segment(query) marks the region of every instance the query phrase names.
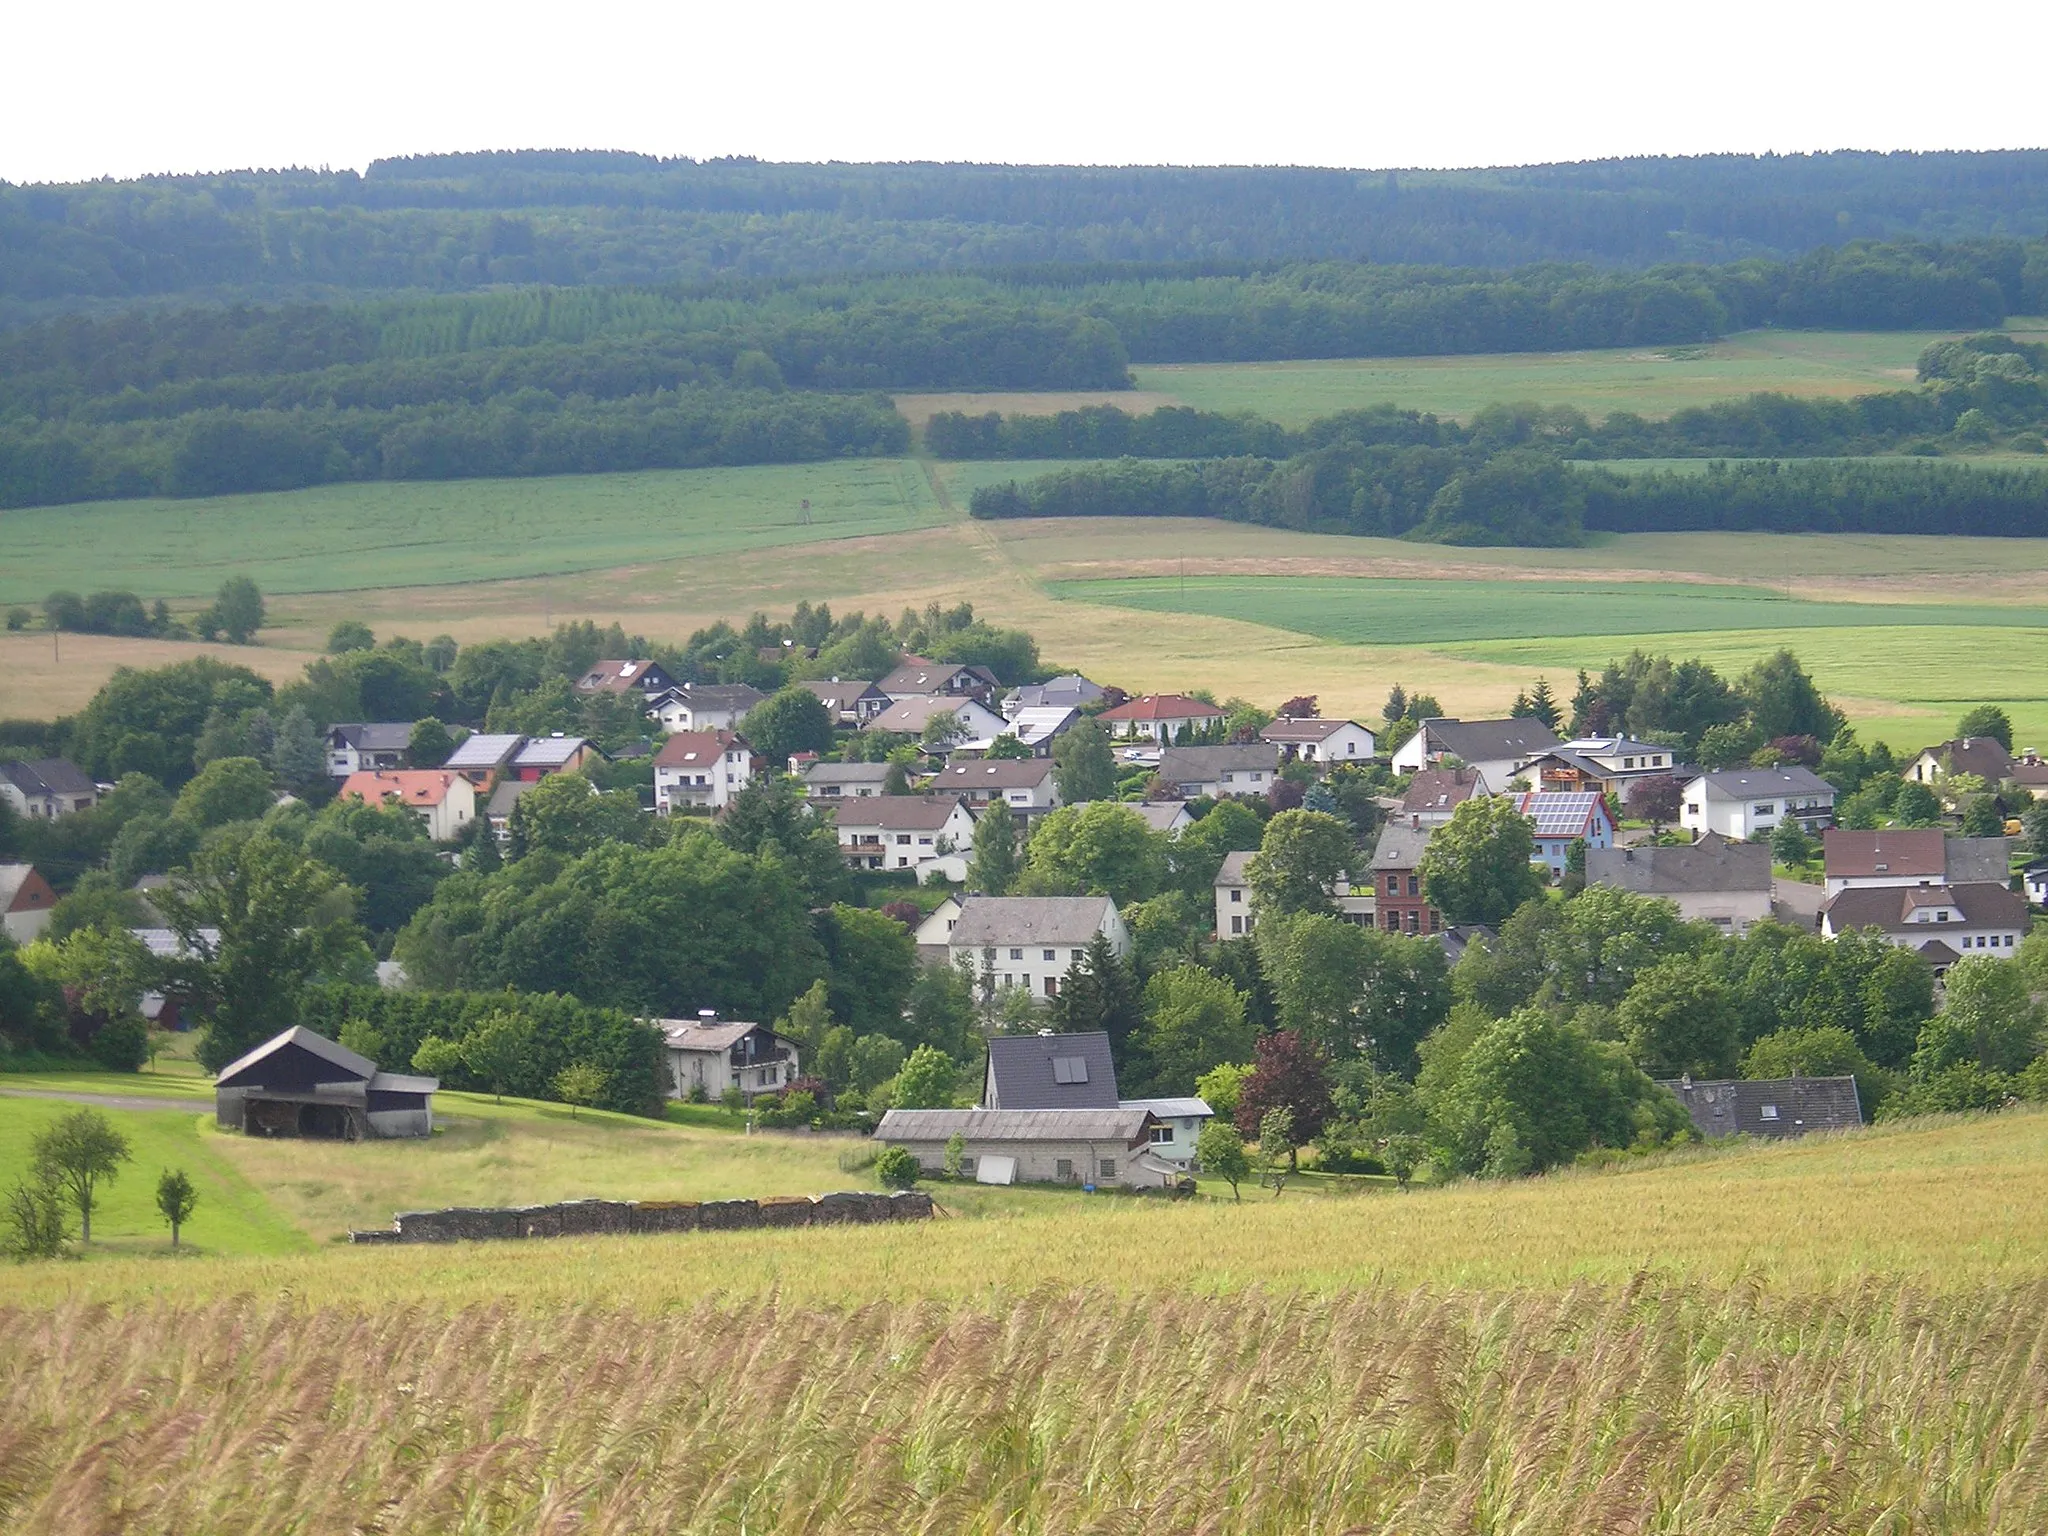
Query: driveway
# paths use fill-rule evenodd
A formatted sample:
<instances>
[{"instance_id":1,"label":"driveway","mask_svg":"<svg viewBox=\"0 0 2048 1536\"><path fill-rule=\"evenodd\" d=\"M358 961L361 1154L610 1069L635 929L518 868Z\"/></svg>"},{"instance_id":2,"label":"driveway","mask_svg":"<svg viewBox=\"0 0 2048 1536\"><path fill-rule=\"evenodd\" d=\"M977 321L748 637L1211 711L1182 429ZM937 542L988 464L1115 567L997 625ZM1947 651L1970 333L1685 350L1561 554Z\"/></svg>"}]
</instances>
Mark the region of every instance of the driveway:
<instances>
[{"instance_id":1,"label":"driveway","mask_svg":"<svg viewBox=\"0 0 2048 1536\"><path fill-rule=\"evenodd\" d=\"M0 1087L0 1096L19 1098L54 1100L122 1110L175 1110L189 1113L210 1107L205 1099L197 1097L186 1099L46 1090L15 1089Z\"/></svg>"}]
</instances>

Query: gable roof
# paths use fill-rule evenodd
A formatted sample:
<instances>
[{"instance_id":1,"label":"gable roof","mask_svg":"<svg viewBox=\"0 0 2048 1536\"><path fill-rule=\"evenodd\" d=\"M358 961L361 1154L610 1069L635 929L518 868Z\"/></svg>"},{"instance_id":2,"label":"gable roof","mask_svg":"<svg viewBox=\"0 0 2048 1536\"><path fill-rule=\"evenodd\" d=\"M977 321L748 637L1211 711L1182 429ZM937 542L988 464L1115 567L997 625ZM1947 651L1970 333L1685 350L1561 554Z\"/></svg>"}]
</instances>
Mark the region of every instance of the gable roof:
<instances>
[{"instance_id":1,"label":"gable roof","mask_svg":"<svg viewBox=\"0 0 2048 1536\"><path fill-rule=\"evenodd\" d=\"M444 769L427 770L360 770L350 775L340 787L338 798L356 795L372 806L394 800L407 806L437 806L445 802L454 785L460 783L467 787L468 783L459 773Z\"/></svg>"},{"instance_id":2,"label":"gable roof","mask_svg":"<svg viewBox=\"0 0 2048 1536\"><path fill-rule=\"evenodd\" d=\"M413 726L410 722L339 723L330 728L329 739L359 751L404 751L409 748Z\"/></svg>"},{"instance_id":3,"label":"gable roof","mask_svg":"<svg viewBox=\"0 0 2048 1536\"><path fill-rule=\"evenodd\" d=\"M743 739L726 729L701 732L678 732L667 737L653 760L656 767L703 767L720 762L728 749L736 745L743 748L747 746Z\"/></svg>"},{"instance_id":4,"label":"gable roof","mask_svg":"<svg viewBox=\"0 0 2048 1536\"><path fill-rule=\"evenodd\" d=\"M1403 809L1408 812L1449 811L1482 791L1482 779L1476 768L1426 769L1414 773L1402 802Z\"/></svg>"},{"instance_id":5,"label":"gable roof","mask_svg":"<svg viewBox=\"0 0 2048 1536\"><path fill-rule=\"evenodd\" d=\"M742 1021L662 1018L649 1021L662 1031L667 1048L682 1051L716 1052L726 1050L758 1029L774 1037L774 1031L756 1022Z\"/></svg>"},{"instance_id":6,"label":"gable roof","mask_svg":"<svg viewBox=\"0 0 2048 1536\"><path fill-rule=\"evenodd\" d=\"M656 704L681 701L692 709L710 712L729 712L741 716L766 699L766 695L750 685L741 684L687 684L667 690Z\"/></svg>"},{"instance_id":7,"label":"gable roof","mask_svg":"<svg viewBox=\"0 0 2048 1536\"><path fill-rule=\"evenodd\" d=\"M48 758L21 762L0 762L0 777L5 777L27 796L58 795L73 796L97 794L97 786L91 777L65 758Z\"/></svg>"},{"instance_id":8,"label":"gable roof","mask_svg":"<svg viewBox=\"0 0 2048 1536\"><path fill-rule=\"evenodd\" d=\"M1454 718L1432 718L1422 722L1426 749L1431 747L1470 763L1532 757L1562 745L1556 733L1540 721L1529 717L1465 722Z\"/></svg>"},{"instance_id":9,"label":"gable roof","mask_svg":"<svg viewBox=\"0 0 2048 1536\"><path fill-rule=\"evenodd\" d=\"M815 695L829 706L842 710L850 708L860 699L885 697L874 683L862 680L831 680L805 680L797 684Z\"/></svg>"},{"instance_id":10,"label":"gable roof","mask_svg":"<svg viewBox=\"0 0 2048 1536\"><path fill-rule=\"evenodd\" d=\"M228 1085L231 1079L290 1047L296 1047L321 1059L350 1076L366 1082L378 1073L375 1063L353 1051L302 1026L293 1026L259 1045L222 1067L216 1075L216 1086Z\"/></svg>"},{"instance_id":11,"label":"gable roof","mask_svg":"<svg viewBox=\"0 0 2048 1536\"><path fill-rule=\"evenodd\" d=\"M1174 800L1160 801L1126 802L1128 808L1141 816L1153 832L1169 833L1176 822L1190 818L1185 802Z\"/></svg>"},{"instance_id":12,"label":"gable roof","mask_svg":"<svg viewBox=\"0 0 2048 1536\"><path fill-rule=\"evenodd\" d=\"M1223 712L1215 706L1191 697L1175 694L1148 694L1102 712L1097 719L1118 722L1134 722L1191 719L1223 719Z\"/></svg>"},{"instance_id":13,"label":"gable roof","mask_svg":"<svg viewBox=\"0 0 2048 1536\"><path fill-rule=\"evenodd\" d=\"M1009 717L1009 731L1026 745L1035 745L1072 727L1080 718L1078 709L1071 705L1020 706Z\"/></svg>"},{"instance_id":14,"label":"gable roof","mask_svg":"<svg viewBox=\"0 0 2048 1536\"><path fill-rule=\"evenodd\" d=\"M1833 795L1836 788L1804 767L1796 764L1769 768L1749 768L1703 773L1684 786L1688 795L1695 785L1702 785L1709 797L1730 800L1749 801L1767 797Z\"/></svg>"},{"instance_id":15,"label":"gable roof","mask_svg":"<svg viewBox=\"0 0 2048 1536\"><path fill-rule=\"evenodd\" d=\"M2012 838L2001 836L1979 838L1952 837L1947 839L1945 850L1945 877L1950 884L1986 882L2004 884L2010 879Z\"/></svg>"},{"instance_id":16,"label":"gable roof","mask_svg":"<svg viewBox=\"0 0 2048 1536\"><path fill-rule=\"evenodd\" d=\"M28 863L0 863L0 912L11 911L23 888L36 873L34 866Z\"/></svg>"},{"instance_id":17,"label":"gable roof","mask_svg":"<svg viewBox=\"0 0 2048 1536\"><path fill-rule=\"evenodd\" d=\"M1247 864L1258 850L1233 850L1225 854L1213 883L1217 888L1247 887L1249 882Z\"/></svg>"},{"instance_id":18,"label":"gable roof","mask_svg":"<svg viewBox=\"0 0 2048 1536\"><path fill-rule=\"evenodd\" d=\"M888 762L830 762L818 761L806 766L803 776L807 784L836 783L840 784L881 783L888 777L891 766Z\"/></svg>"},{"instance_id":19,"label":"gable roof","mask_svg":"<svg viewBox=\"0 0 2048 1536\"><path fill-rule=\"evenodd\" d=\"M1060 674L1041 684L1024 684L1012 691L1004 703L1016 708L1079 706L1093 702L1105 696L1105 689L1080 674Z\"/></svg>"},{"instance_id":20,"label":"gable roof","mask_svg":"<svg viewBox=\"0 0 2048 1536\"><path fill-rule=\"evenodd\" d=\"M1587 850L1585 875L1587 882L1650 896L1710 893L1769 893L1772 887L1772 856L1768 845L1733 841L1713 833L1690 845Z\"/></svg>"},{"instance_id":21,"label":"gable roof","mask_svg":"<svg viewBox=\"0 0 2048 1536\"><path fill-rule=\"evenodd\" d=\"M1785 1079L1697 1081L1686 1078L1659 1083L1681 1100L1700 1133L1708 1138L1736 1134L1776 1137L1796 1136L1817 1131L1861 1126L1862 1120L1854 1077L1798 1077ZM1766 1118L1766 1107L1775 1112Z\"/></svg>"},{"instance_id":22,"label":"gable roof","mask_svg":"<svg viewBox=\"0 0 2048 1536\"><path fill-rule=\"evenodd\" d=\"M1281 717L1274 720L1261 730L1262 739L1277 743L1295 743L1322 742L1348 726L1370 732L1370 728L1346 718L1300 717Z\"/></svg>"},{"instance_id":23,"label":"gable roof","mask_svg":"<svg viewBox=\"0 0 2048 1536\"><path fill-rule=\"evenodd\" d=\"M492 818L508 817L519 800L536 786L534 782L508 779L499 782L493 791L486 806L485 816Z\"/></svg>"},{"instance_id":24,"label":"gable roof","mask_svg":"<svg viewBox=\"0 0 2048 1536\"><path fill-rule=\"evenodd\" d=\"M1434 827L1419 827L1407 822L1389 820L1382 828L1376 843L1371 865L1373 870L1411 870L1418 867L1423 853L1434 831Z\"/></svg>"},{"instance_id":25,"label":"gable roof","mask_svg":"<svg viewBox=\"0 0 2048 1536\"><path fill-rule=\"evenodd\" d=\"M584 747L596 752L595 746L580 736L552 735L547 737L531 738L512 760L517 767L559 767L565 765Z\"/></svg>"},{"instance_id":26,"label":"gable roof","mask_svg":"<svg viewBox=\"0 0 2048 1536\"><path fill-rule=\"evenodd\" d=\"M1246 771L1276 772L1279 764L1279 746L1270 742L1164 748L1158 771L1160 777L1174 784L1203 783L1219 779L1225 772Z\"/></svg>"},{"instance_id":27,"label":"gable roof","mask_svg":"<svg viewBox=\"0 0 2048 1536\"><path fill-rule=\"evenodd\" d=\"M986 708L966 695L917 694L898 698L871 722L870 728L879 731L915 734L921 732L935 715L948 712L963 715ZM972 727L964 718L961 722L962 729L972 735ZM994 718L1000 727L1000 716Z\"/></svg>"},{"instance_id":28,"label":"gable roof","mask_svg":"<svg viewBox=\"0 0 2048 1536\"><path fill-rule=\"evenodd\" d=\"M874 1139L889 1142L944 1142L957 1135L970 1142L1093 1142L1137 1147L1156 1118L1146 1107L1112 1105L1105 1107L1022 1110L952 1109L890 1110L882 1117Z\"/></svg>"},{"instance_id":29,"label":"gable roof","mask_svg":"<svg viewBox=\"0 0 2048 1536\"><path fill-rule=\"evenodd\" d=\"M1840 890L1823 901L1820 910L1834 931L1873 926L1892 932L1904 930L1934 938L1942 931L1938 926L1910 920L1911 911L1928 906L1954 906L1963 914L1960 926L2027 929L2029 916L2026 898L2002 885L1978 882L1953 885L1898 887L1853 887Z\"/></svg>"},{"instance_id":30,"label":"gable roof","mask_svg":"<svg viewBox=\"0 0 2048 1536\"><path fill-rule=\"evenodd\" d=\"M1103 1031L1064 1034L1048 1032L1021 1036L996 1036L989 1041L985 1080L985 1107L1003 1110L1116 1109L1119 1103L1109 1036Z\"/></svg>"},{"instance_id":31,"label":"gable roof","mask_svg":"<svg viewBox=\"0 0 2048 1536\"><path fill-rule=\"evenodd\" d=\"M906 655L901 664L877 682L876 687L886 694L936 694L964 674L977 685L994 686L998 681L988 668L976 665L935 661Z\"/></svg>"},{"instance_id":32,"label":"gable roof","mask_svg":"<svg viewBox=\"0 0 2048 1536\"><path fill-rule=\"evenodd\" d=\"M928 792L942 792L955 795L969 792L1037 788L1054 772L1054 764L1050 758L1011 759L981 758L950 762L935 773L926 787Z\"/></svg>"},{"instance_id":33,"label":"gable roof","mask_svg":"<svg viewBox=\"0 0 2048 1536\"><path fill-rule=\"evenodd\" d=\"M518 734L477 734L466 738L444 762L443 767L458 770L494 769L502 766L517 754L527 738Z\"/></svg>"},{"instance_id":34,"label":"gable roof","mask_svg":"<svg viewBox=\"0 0 2048 1536\"><path fill-rule=\"evenodd\" d=\"M1945 835L1938 829L1859 830L1828 828L1822 832L1825 874L1831 878L1868 878L1878 876L1944 878L1946 871Z\"/></svg>"},{"instance_id":35,"label":"gable roof","mask_svg":"<svg viewBox=\"0 0 2048 1536\"><path fill-rule=\"evenodd\" d=\"M918 795L881 795L825 802L832 805L840 827L874 827L894 831L938 831L962 808L962 801L956 795L941 797Z\"/></svg>"},{"instance_id":36,"label":"gable roof","mask_svg":"<svg viewBox=\"0 0 2048 1536\"><path fill-rule=\"evenodd\" d=\"M971 894L963 903L962 912L949 937L951 946L976 948L1003 945L1047 945L1084 946L1093 939L1114 907L1108 896L1052 897L997 897Z\"/></svg>"},{"instance_id":37,"label":"gable roof","mask_svg":"<svg viewBox=\"0 0 2048 1536\"><path fill-rule=\"evenodd\" d=\"M1581 754L1674 756L1674 749L1624 736L1575 738L1561 743L1561 747Z\"/></svg>"},{"instance_id":38,"label":"gable roof","mask_svg":"<svg viewBox=\"0 0 2048 1536\"><path fill-rule=\"evenodd\" d=\"M2012 756L2000 742L1989 737L1964 737L1951 739L1923 749L1917 756L1931 755L1945 764L1945 772L1978 775L1994 787L2011 774L2014 764Z\"/></svg>"},{"instance_id":39,"label":"gable roof","mask_svg":"<svg viewBox=\"0 0 2048 1536\"><path fill-rule=\"evenodd\" d=\"M1610 819L1603 796L1596 792L1569 791L1565 792L1526 792L1517 796L1516 809L1533 822L1536 836L1550 838L1587 836L1598 822Z\"/></svg>"}]
</instances>

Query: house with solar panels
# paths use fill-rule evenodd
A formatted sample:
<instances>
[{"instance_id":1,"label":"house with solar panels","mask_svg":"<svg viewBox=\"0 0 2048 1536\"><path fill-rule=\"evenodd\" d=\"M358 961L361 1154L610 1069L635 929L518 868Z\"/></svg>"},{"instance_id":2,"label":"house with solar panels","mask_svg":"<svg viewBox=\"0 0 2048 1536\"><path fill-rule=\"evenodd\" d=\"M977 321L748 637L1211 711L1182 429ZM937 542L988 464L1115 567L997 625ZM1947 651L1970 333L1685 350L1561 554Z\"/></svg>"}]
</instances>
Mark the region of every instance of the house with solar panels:
<instances>
[{"instance_id":1,"label":"house with solar panels","mask_svg":"<svg viewBox=\"0 0 2048 1536\"><path fill-rule=\"evenodd\" d=\"M1612 848L1617 828L1603 795L1590 792L1527 792L1516 795L1516 809L1533 823L1535 842L1534 861L1547 867L1553 882L1564 876L1572 844L1583 839L1588 850Z\"/></svg>"}]
</instances>

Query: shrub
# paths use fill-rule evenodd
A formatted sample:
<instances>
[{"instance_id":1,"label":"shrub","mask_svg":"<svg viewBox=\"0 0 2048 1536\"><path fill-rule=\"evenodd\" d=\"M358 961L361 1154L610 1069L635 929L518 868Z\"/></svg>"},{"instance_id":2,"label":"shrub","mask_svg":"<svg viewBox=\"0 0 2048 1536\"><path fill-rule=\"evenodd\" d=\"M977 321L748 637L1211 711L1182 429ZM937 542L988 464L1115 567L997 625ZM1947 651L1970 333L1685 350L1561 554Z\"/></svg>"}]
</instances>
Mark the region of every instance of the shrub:
<instances>
[{"instance_id":1,"label":"shrub","mask_svg":"<svg viewBox=\"0 0 2048 1536\"><path fill-rule=\"evenodd\" d=\"M891 1189L908 1189L913 1187L921 1176L922 1170L915 1156L905 1148L890 1146L881 1151L876 1157L874 1166L877 1177L884 1186Z\"/></svg>"},{"instance_id":2,"label":"shrub","mask_svg":"<svg viewBox=\"0 0 2048 1536\"><path fill-rule=\"evenodd\" d=\"M131 1015L110 1020L94 1033L88 1048L95 1061L110 1070L138 1072L151 1053L148 1026L141 1018Z\"/></svg>"}]
</instances>

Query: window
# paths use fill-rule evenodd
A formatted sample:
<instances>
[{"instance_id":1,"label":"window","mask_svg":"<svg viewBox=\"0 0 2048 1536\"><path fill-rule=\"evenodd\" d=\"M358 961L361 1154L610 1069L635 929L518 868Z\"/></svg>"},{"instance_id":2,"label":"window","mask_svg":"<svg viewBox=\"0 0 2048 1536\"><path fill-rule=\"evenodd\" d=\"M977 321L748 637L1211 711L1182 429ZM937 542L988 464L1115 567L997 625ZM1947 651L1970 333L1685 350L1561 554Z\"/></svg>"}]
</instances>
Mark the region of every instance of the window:
<instances>
[{"instance_id":1,"label":"window","mask_svg":"<svg viewBox=\"0 0 2048 1536\"><path fill-rule=\"evenodd\" d=\"M1407 894L1412 897L1420 895L1419 874L1410 874L1407 878Z\"/></svg>"},{"instance_id":2,"label":"window","mask_svg":"<svg viewBox=\"0 0 2048 1536\"><path fill-rule=\"evenodd\" d=\"M1005 989L1014 987L1015 983L1014 975L1011 973L1003 973L1002 980L1002 984Z\"/></svg>"},{"instance_id":3,"label":"window","mask_svg":"<svg viewBox=\"0 0 2048 1536\"><path fill-rule=\"evenodd\" d=\"M1074 1167L1071 1159L1065 1158L1056 1159L1055 1174L1057 1180L1063 1182L1071 1182L1074 1177Z\"/></svg>"},{"instance_id":4,"label":"window","mask_svg":"<svg viewBox=\"0 0 2048 1536\"><path fill-rule=\"evenodd\" d=\"M1021 961L1024 957L1022 948L1012 948L1009 952L1009 958L1013 961Z\"/></svg>"},{"instance_id":5,"label":"window","mask_svg":"<svg viewBox=\"0 0 2048 1536\"><path fill-rule=\"evenodd\" d=\"M1048 948L1043 950L1042 955L1043 959L1048 962L1052 962L1056 961L1057 953L1054 949Z\"/></svg>"},{"instance_id":6,"label":"window","mask_svg":"<svg viewBox=\"0 0 2048 1536\"><path fill-rule=\"evenodd\" d=\"M1636 759L1633 757L1625 757L1624 762L1624 769L1633 770L1636 765Z\"/></svg>"},{"instance_id":7,"label":"window","mask_svg":"<svg viewBox=\"0 0 2048 1536\"><path fill-rule=\"evenodd\" d=\"M1084 956L1084 950L1078 948L1070 950L1070 960L1077 962L1082 960Z\"/></svg>"},{"instance_id":8,"label":"window","mask_svg":"<svg viewBox=\"0 0 2048 1536\"><path fill-rule=\"evenodd\" d=\"M1405 931L1411 934L1419 932L1419 913L1411 910L1405 914Z\"/></svg>"},{"instance_id":9,"label":"window","mask_svg":"<svg viewBox=\"0 0 2048 1536\"><path fill-rule=\"evenodd\" d=\"M1086 1084L1089 1080L1086 1058L1076 1056L1054 1057L1052 1062L1055 1082L1059 1084Z\"/></svg>"},{"instance_id":10,"label":"window","mask_svg":"<svg viewBox=\"0 0 2048 1536\"><path fill-rule=\"evenodd\" d=\"M1760 1119L1768 1121L1775 1121L1779 1118L1778 1107L1774 1104L1765 1104L1760 1107Z\"/></svg>"},{"instance_id":11,"label":"window","mask_svg":"<svg viewBox=\"0 0 2048 1536\"><path fill-rule=\"evenodd\" d=\"M1059 978L1048 974L1044 979L1044 993L1048 998L1058 996Z\"/></svg>"},{"instance_id":12,"label":"window","mask_svg":"<svg viewBox=\"0 0 2048 1536\"><path fill-rule=\"evenodd\" d=\"M1770 815L1775 814L1777 808L1775 803L1760 803L1755 806L1755 813L1759 815Z\"/></svg>"},{"instance_id":13,"label":"window","mask_svg":"<svg viewBox=\"0 0 2048 1536\"><path fill-rule=\"evenodd\" d=\"M1399 876L1390 873L1386 878L1388 896L1395 896L1399 895Z\"/></svg>"},{"instance_id":14,"label":"window","mask_svg":"<svg viewBox=\"0 0 2048 1536\"><path fill-rule=\"evenodd\" d=\"M1243 931L1243 919L1241 915L1232 915L1231 920L1231 931L1233 935L1241 935Z\"/></svg>"},{"instance_id":15,"label":"window","mask_svg":"<svg viewBox=\"0 0 2048 1536\"><path fill-rule=\"evenodd\" d=\"M1099 1163L1099 1176L1100 1182L1107 1183L1115 1181L1117 1174L1117 1165L1114 1159L1102 1159Z\"/></svg>"},{"instance_id":16,"label":"window","mask_svg":"<svg viewBox=\"0 0 2048 1536\"><path fill-rule=\"evenodd\" d=\"M982 955L984 961L992 963L996 957L996 952L994 948L983 948Z\"/></svg>"},{"instance_id":17,"label":"window","mask_svg":"<svg viewBox=\"0 0 2048 1536\"><path fill-rule=\"evenodd\" d=\"M1175 1129L1169 1125L1154 1125L1150 1131L1150 1144L1155 1145L1170 1144L1175 1138Z\"/></svg>"},{"instance_id":18,"label":"window","mask_svg":"<svg viewBox=\"0 0 2048 1536\"><path fill-rule=\"evenodd\" d=\"M1241 904L1243 899L1243 889L1233 887L1230 891L1230 902L1234 904Z\"/></svg>"}]
</instances>

